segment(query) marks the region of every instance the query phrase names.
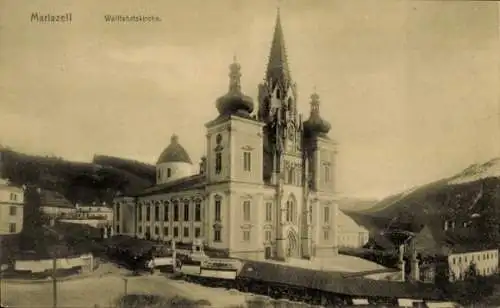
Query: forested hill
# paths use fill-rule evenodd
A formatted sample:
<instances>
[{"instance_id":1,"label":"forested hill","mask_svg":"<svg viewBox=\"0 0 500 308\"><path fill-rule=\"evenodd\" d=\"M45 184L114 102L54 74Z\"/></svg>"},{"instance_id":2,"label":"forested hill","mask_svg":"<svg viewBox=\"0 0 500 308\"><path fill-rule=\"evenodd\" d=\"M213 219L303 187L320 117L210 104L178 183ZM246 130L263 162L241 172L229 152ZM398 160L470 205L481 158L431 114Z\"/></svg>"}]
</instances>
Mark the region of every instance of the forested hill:
<instances>
[{"instance_id":1,"label":"forested hill","mask_svg":"<svg viewBox=\"0 0 500 308\"><path fill-rule=\"evenodd\" d=\"M1 170L4 176L17 185L30 184L35 185L43 189L54 190L61 193L70 201L84 203L98 201L105 201L109 203L117 191L121 191L125 193L142 189L150 186L154 183L156 167L135 161L107 156L95 156L92 162L75 162L52 156L29 155L6 148L1 148Z\"/></svg>"},{"instance_id":2,"label":"forested hill","mask_svg":"<svg viewBox=\"0 0 500 308\"><path fill-rule=\"evenodd\" d=\"M453 221L456 226L454 233L462 233L468 237L471 242L480 242L500 244L500 158L496 158L481 164L474 164L453 176L420 186L382 200L370 208L356 213L350 213L355 220L369 228L374 233L391 227L404 229L417 232L422 225L427 225L437 232L442 232L446 221Z\"/></svg>"}]
</instances>

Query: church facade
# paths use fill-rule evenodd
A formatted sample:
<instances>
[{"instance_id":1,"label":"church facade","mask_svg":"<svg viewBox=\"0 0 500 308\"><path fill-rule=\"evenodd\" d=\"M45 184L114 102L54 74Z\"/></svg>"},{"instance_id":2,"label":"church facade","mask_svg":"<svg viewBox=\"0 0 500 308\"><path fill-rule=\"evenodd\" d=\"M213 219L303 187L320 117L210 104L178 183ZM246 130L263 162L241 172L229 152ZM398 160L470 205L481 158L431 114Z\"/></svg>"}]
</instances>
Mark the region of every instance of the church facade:
<instances>
[{"instance_id":1,"label":"church facade","mask_svg":"<svg viewBox=\"0 0 500 308\"><path fill-rule=\"evenodd\" d=\"M339 214L335 190L336 182L335 177L337 145L329 136L330 124L321 118L319 96L315 93L310 96L310 116L305 121L297 109L297 88L291 77L288 65L280 16L278 11L269 59L264 82L260 84L257 104L242 92L240 66L235 60L230 66L229 92L215 101L220 116L206 124L206 154L196 166L180 143L179 138L173 135L169 146L161 153L156 166L156 185L135 194L118 196L114 201L114 233L136 236L143 238L190 243L198 239L210 248L226 250L230 256L251 259L275 259L325 257L337 254L339 244L338 221ZM367 234L362 233L362 242L368 241Z\"/></svg>"}]
</instances>

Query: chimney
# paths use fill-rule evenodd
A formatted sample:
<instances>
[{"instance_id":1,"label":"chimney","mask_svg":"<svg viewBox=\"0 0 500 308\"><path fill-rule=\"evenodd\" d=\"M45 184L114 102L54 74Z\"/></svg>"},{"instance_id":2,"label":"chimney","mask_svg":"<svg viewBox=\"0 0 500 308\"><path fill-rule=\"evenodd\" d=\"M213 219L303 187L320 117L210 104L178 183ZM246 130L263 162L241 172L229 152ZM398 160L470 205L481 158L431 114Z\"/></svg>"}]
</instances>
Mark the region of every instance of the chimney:
<instances>
[{"instance_id":1,"label":"chimney","mask_svg":"<svg viewBox=\"0 0 500 308\"><path fill-rule=\"evenodd\" d=\"M201 163L200 161L199 168L200 168L199 172L201 175L205 174L206 170L206 156L202 156L201 159Z\"/></svg>"}]
</instances>

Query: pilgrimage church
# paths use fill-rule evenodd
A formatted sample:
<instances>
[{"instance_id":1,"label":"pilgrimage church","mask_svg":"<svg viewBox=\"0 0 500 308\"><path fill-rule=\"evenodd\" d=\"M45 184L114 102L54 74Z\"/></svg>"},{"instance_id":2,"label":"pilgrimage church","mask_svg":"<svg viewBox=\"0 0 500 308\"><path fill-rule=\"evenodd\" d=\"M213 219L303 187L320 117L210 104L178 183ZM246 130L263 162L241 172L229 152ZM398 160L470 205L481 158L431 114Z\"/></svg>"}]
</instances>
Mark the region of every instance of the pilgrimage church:
<instances>
[{"instance_id":1,"label":"pilgrimage church","mask_svg":"<svg viewBox=\"0 0 500 308\"><path fill-rule=\"evenodd\" d=\"M340 211L336 203L335 180L337 145L328 135L331 125L320 116L320 99L317 93L310 95L310 115L305 121L297 109L297 89L289 70L280 16L278 11L265 79L258 87L259 92L257 102L242 93L240 65L235 61L230 66L228 93L216 99L215 107L220 115L206 124L206 155L195 166L176 135L172 135L170 145L161 153L156 166L156 185L132 195L120 195L114 201L114 233L135 236L142 238L189 243L202 240L206 247L224 250L232 257L251 259L267 259L284 260L295 258L329 257L337 254L339 246L361 247L368 241L368 232Z\"/></svg>"}]
</instances>

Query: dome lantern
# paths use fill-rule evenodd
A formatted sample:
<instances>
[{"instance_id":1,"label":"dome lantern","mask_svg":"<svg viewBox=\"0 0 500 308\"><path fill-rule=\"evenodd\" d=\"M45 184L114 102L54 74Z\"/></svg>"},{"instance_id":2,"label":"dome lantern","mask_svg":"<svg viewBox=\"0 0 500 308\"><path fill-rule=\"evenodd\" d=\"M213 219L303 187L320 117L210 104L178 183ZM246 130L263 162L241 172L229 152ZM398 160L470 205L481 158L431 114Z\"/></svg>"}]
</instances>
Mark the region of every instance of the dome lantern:
<instances>
[{"instance_id":1,"label":"dome lantern","mask_svg":"<svg viewBox=\"0 0 500 308\"><path fill-rule=\"evenodd\" d=\"M243 94L241 90L241 68L240 64L236 61L236 57L234 57L233 62L229 67L230 71L229 75L230 79L229 86L229 90L227 94L217 99L216 106L218 110L220 115L231 115L235 114L245 116L249 116L253 111L254 107L253 100L249 97Z\"/></svg>"},{"instance_id":2,"label":"dome lantern","mask_svg":"<svg viewBox=\"0 0 500 308\"><path fill-rule=\"evenodd\" d=\"M327 135L331 128L331 124L327 121L322 119L320 115L320 109L319 111L320 102L320 98L318 94L317 94L315 90L311 97L311 107L309 119L304 122L304 128L309 134L314 135Z\"/></svg>"}]
</instances>

